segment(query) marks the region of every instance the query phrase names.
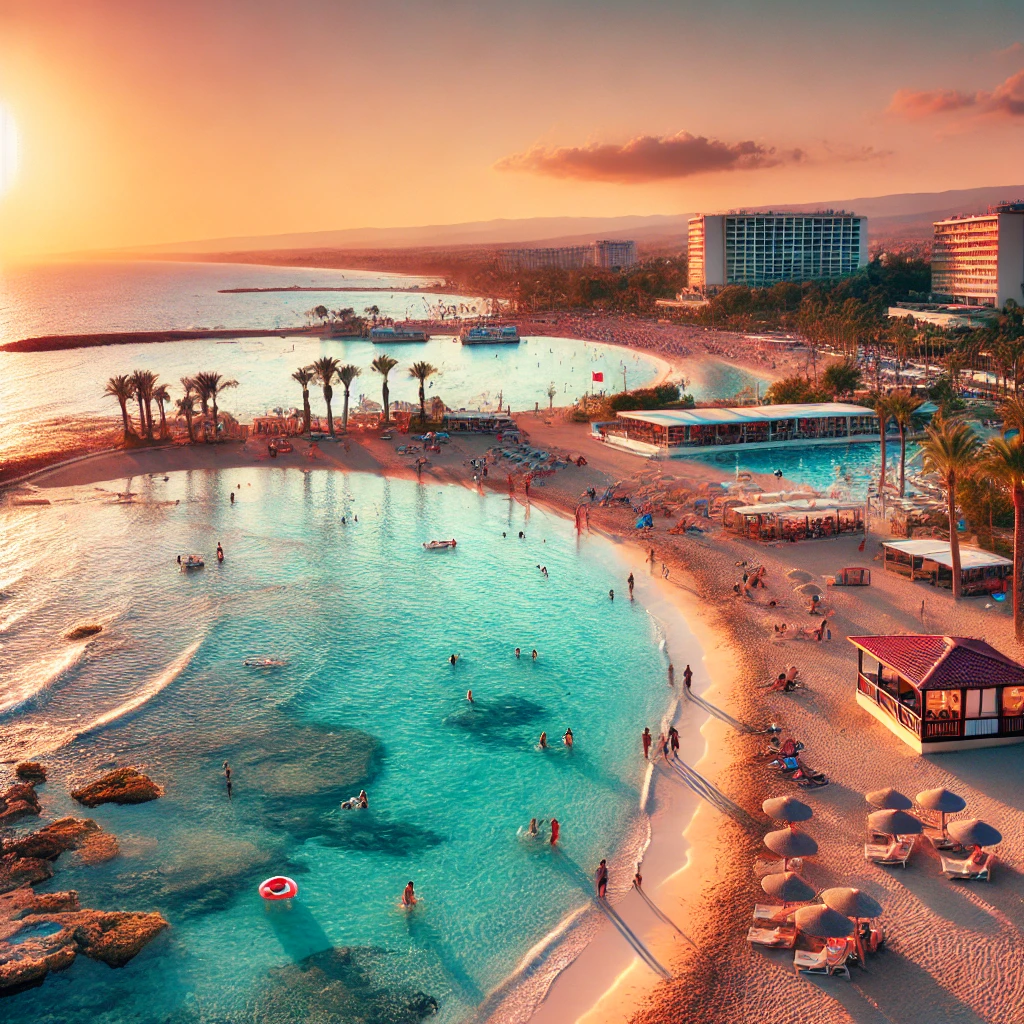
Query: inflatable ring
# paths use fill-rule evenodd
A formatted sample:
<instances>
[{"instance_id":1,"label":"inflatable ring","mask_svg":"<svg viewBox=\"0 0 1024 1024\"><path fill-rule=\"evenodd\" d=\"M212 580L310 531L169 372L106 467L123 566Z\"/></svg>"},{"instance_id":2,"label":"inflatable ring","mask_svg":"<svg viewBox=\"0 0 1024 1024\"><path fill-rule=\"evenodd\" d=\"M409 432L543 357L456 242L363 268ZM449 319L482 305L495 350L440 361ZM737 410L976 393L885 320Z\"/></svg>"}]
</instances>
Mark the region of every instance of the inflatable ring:
<instances>
[{"instance_id":1,"label":"inflatable ring","mask_svg":"<svg viewBox=\"0 0 1024 1024\"><path fill-rule=\"evenodd\" d=\"M285 876L276 876L266 880L259 885L258 890L260 896L266 900L277 900L294 898L298 892L298 885L294 880Z\"/></svg>"}]
</instances>

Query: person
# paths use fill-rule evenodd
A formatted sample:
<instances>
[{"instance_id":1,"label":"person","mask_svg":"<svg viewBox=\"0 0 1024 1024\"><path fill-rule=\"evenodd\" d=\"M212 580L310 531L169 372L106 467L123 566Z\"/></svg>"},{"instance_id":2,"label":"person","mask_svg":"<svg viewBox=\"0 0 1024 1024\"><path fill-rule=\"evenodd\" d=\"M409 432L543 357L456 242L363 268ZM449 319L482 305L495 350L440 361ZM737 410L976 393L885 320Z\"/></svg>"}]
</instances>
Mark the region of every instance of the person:
<instances>
[{"instance_id":1,"label":"person","mask_svg":"<svg viewBox=\"0 0 1024 1024\"><path fill-rule=\"evenodd\" d=\"M558 820L552 817L551 822L551 830L550 845L555 846L558 840L560 832L560 826Z\"/></svg>"},{"instance_id":2,"label":"person","mask_svg":"<svg viewBox=\"0 0 1024 1024\"><path fill-rule=\"evenodd\" d=\"M633 573L631 571L627 580L629 592L630 599L633 600L633 595L635 582Z\"/></svg>"},{"instance_id":3,"label":"person","mask_svg":"<svg viewBox=\"0 0 1024 1024\"><path fill-rule=\"evenodd\" d=\"M785 690L787 683L785 672L780 672L773 683L769 685L769 689L773 691L778 691Z\"/></svg>"},{"instance_id":4,"label":"person","mask_svg":"<svg viewBox=\"0 0 1024 1024\"><path fill-rule=\"evenodd\" d=\"M225 760L223 763L223 769L226 780L230 783L231 777L231 769L229 765L229 762Z\"/></svg>"},{"instance_id":5,"label":"person","mask_svg":"<svg viewBox=\"0 0 1024 1024\"><path fill-rule=\"evenodd\" d=\"M820 609L820 596L816 594L812 594L810 597L810 602L808 610L808 614L816 614Z\"/></svg>"},{"instance_id":6,"label":"person","mask_svg":"<svg viewBox=\"0 0 1024 1024\"><path fill-rule=\"evenodd\" d=\"M516 659L519 659L521 653L520 648L516 647L515 650L515 655Z\"/></svg>"},{"instance_id":7,"label":"person","mask_svg":"<svg viewBox=\"0 0 1024 1024\"><path fill-rule=\"evenodd\" d=\"M651 547L649 554L649 561L652 567L654 566L656 560L655 555L655 550Z\"/></svg>"},{"instance_id":8,"label":"person","mask_svg":"<svg viewBox=\"0 0 1024 1024\"><path fill-rule=\"evenodd\" d=\"M563 742L566 747L571 748L573 747L573 740L574 742L573 734L571 728L568 728L563 736Z\"/></svg>"},{"instance_id":9,"label":"person","mask_svg":"<svg viewBox=\"0 0 1024 1024\"><path fill-rule=\"evenodd\" d=\"M665 733L661 733L659 736L659 745L664 759L667 763L669 760L669 740Z\"/></svg>"},{"instance_id":10,"label":"person","mask_svg":"<svg viewBox=\"0 0 1024 1024\"><path fill-rule=\"evenodd\" d=\"M455 652L450 655L449 661L452 666L455 666L459 656Z\"/></svg>"},{"instance_id":11,"label":"person","mask_svg":"<svg viewBox=\"0 0 1024 1024\"><path fill-rule=\"evenodd\" d=\"M230 498L230 503L235 503L235 493L231 491Z\"/></svg>"},{"instance_id":12,"label":"person","mask_svg":"<svg viewBox=\"0 0 1024 1024\"><path fill-rule=\"evenodd\" d=\"M542 573L545 578L549 578L549 574L547 569L545 565L540 568Z\"/></svg>"},{"instance_id":13,"label":"person","mask_svg":"<svg viewBox=\"0 0 1024 1024\"><path fill-rule=\"evenodd\" d=\"M674 686L674 665L670 662L668 669L668 681L670 686Z\"/></svg>"},{"instance_id":14,"label":"person","mask_svg":"<svg viewBox=\"0 0 1024 1024\"><path fill-rule=\"evenodd\" d=\"M224 562L224 554L222 546L220 542L217 543L216 555L218 562Z\"/></svg>"},{"instance_id":15,"label":"person","mask_svg":"<svg viewBox=\"0 0 1024 1024\"><path fill-rule=\"evenodd\" d=\"M638 890L642 890L642 876L638 865L638 867L634 876L633 883L634 887Z\"/></svg>"},{"instance_id":16,"label":"person","mask_svg":"<svg viewBox=\"0 0 1024 1024\"><path fill-rule=\"evenodd\" d=\"M361 809L368 809L368 797L365 790L360 790L358 798L358 807Z\"/></svg>"},{"instance_id":17,"label":"person","mask_svg":"<svg viewBox=\"0 0 1024 1024\"><path fill-rule=\"evenodd\" d=\"M608 871L605 859L602 859L598 868L595 873L596 892L599 899L605 899L608 882Z\"/></svg>"},{"instance_id":18,"label":"person","mask_svg":"<svg viewBox=\"0 0 1024 1024\"><path fill-rule=\"evenodd\" d=\"M523 531L519 531L518 535L519 539L525 539L525 534Z\"/></svg>"},{"instance_id":19,"label":"person","mask_svg":"<svg viewBox=\"0 0 1024 1024\"><path fill-rule=\"evenodd\" d=\"M473 693L471 689L467 691L467 701L468 701L472 703L473 701Z\"/></svg>"},{"instance_id":20,"label":"person","mask_svg":"<svg viewBox=\"0 0 1024 1024\"><path fill-rule=\"evenodd\" d=\"M614 590L610 588L609 592L609 596L610 600L614 601Z\"/></svg>"},{"instance_id":21,"label":"person","mask_svg":"<svg viewBox=\"0 0 1024 1024\"><path fill-rule=\"evenodd\" d=\"M664 579L668 579L670 575L670 571L666 563L663 562L662 567L662 576Z\"/></svg>"},{"instance_id":22,"label":"person","mask_svg":"<svg viewBox=\"0 0 1024 1024\"><path fill-rule=\"evenodd\" d=\"M401 902L404 907L413 907L418 901L414 891L414 883L410 880L404 890L402 895Z\"/></svg>"},{"instance_id":23,"label":"person","mask_svg":"<svg viewBox=\"0 0 1024 1024\"><path fill-rule=\"evenodd\" d=\"M648 727L645 726L642 736L642 741L645 760L649 758L649 751L653 738Z\"/></svg>"},{"instance_id":24,"label":"person","mask_svg":"<svg viewBox=\"0 0 1024 1024\"><path fill-rule=\"evenodd\" d=\"M688 663L684 670L684 685L687 691L690 691L692 683L692 670Z\"/></svg>"},{"instance_id":25,"label":"person","mask_svg":"<svg viewBox=\"0 0 1024 1024\"><path fill-rule=\"evenodd\" d=\"M182 563L182 559L180 553L177 557L177 562L180 566Z\"/></svg>"},{"instance_id":26,"label":"person","mask_svg":"<svg viewBox=\"0 0 1024 1024\"><path fill-rule=\"evenodd\" d=\"M540 735L539 741L539 745L541 749L547 749L547 740L546 731L542 731Z\"/></svg>"},{"instance_id":27,"label":"person","mask_svg":"<svg viewBox=\"0 0 1024 1024\"><path fill-rule=\"evenodd\" d=\"M967 858L966 865L970 871L978 871L983 867L988 857L981 846L975 846L971 855Z\"/></svg>"},{"instance_id":28,"label":"person","mask_svg":"<svg viewBox=\"0 0 1024 1024\"><path fill-rule=\"evenodd\" d=\"M536 649L533 649L531 654L532 660L536 661L538 657L538 653Z\"/></svg>"},{"instance_id":29,"label":"person","mask_svg":"<svg viewBox=\"0 0 1024 1024\"><path fill-rule=\"evenodd\" d=\"M672 754L674 758L678 759L678 754L680 743L679 734L675 727L671 725L669 732L669 738Z\"/></svg>"},{"instance_id":30,"label":"person","mask_svg":"<svg viewBox=\"0 0 1024 1024\"><path fill-rule=\"evenodd\" d=\"M531 818L526 834L531 837L536 837L538 834L538 823L536 818Z\"/></svg>"},{"instance_id":31,"label":"person","mask_svg":"<svg viewBox=\"0 0 1024 1024\"><path fill-rule=\"evenodd\" d=\"M777 479L781 480L783 476L783 471L780 469L776 469L773 474Z\"/></svg>"},{"instance_id":32,"label":"person","mask_svg":"<svg viewBox=\"0 0 1024 1024\"><path fill-rule=\"evenodd\" d=\"M342 515L340 521L342 525L347 525L346 519L345 515Z\"/></svg>"}]
</instances>

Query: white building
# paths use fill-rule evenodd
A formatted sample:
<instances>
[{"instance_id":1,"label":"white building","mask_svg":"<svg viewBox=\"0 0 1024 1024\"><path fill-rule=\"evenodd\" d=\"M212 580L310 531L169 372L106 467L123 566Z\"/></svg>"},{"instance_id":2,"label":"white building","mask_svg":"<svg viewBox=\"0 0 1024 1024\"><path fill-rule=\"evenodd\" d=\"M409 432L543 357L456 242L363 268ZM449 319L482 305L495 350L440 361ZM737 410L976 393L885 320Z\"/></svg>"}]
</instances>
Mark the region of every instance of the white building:
<instances>
[{"instance_id":1,"label":"white building","mask_svg":"<svg viewBox=\"0 0 1024 1024\"><path fill-rule=\"evenodd\" d=\"M688 243L689 287L703 294L733 284L762 287L785 281L803 281L840 278L854 273L868 263L867 218L844 212L784 213L741 211L723 215L699 215L689 220Z\"/></svg>"},{"instance_id":2,"label":"white building","mask_svg":"<svg viewBox=\"0 0 1024 1024\"><path fill-rule=\"evenodd\" d=\"M988 214L952 218L934 223L934 240L932 262L932 293L939 300L1003 309L1009 299L1024 305L1024 202L1001 204Z\"/></svg>"},{"instance_id":3,"label":"white building","mask_svg":"<svg viewBox=\"0 0 1024 1024\"><path fill-rule=\"evenodd\" d=\"M593 244L594 265L601 268L619 270L627 269L637 263L637 249L635 241L629 240L599 240Z\"/></svg>"},{"instance_id":4,"label":"white building","mask_svg":"<svg viewBox=\"0 0 1024 1024\"><path fill-rule=\"evenodd\" d=\"M636 242L631 240L600 240L587 245L535 248L502 249L498 255L499 267L504 271L551 269L571 270L591 266L614 270L625 270L638 262Z\"/></svg>"}]
</instances>

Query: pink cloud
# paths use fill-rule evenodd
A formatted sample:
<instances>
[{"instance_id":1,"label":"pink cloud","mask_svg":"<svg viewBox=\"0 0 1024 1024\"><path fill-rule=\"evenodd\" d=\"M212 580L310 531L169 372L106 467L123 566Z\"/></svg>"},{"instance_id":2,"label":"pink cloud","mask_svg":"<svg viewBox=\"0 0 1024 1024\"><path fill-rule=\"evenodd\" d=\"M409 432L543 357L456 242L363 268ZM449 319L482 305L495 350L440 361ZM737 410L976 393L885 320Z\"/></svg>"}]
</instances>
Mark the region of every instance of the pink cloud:
<instances>
[{"instance_id":1,"label":"pink cloud","mask_svg":"<svg viewBox=\"0 0 1024 1024\"><path fill-rule=\"evenodd\" d=\"M800 150L780 151L753 141L730 143L682 132L666 137L641 135L623 144L595 143L581 147L533 147L527 151L504 158L494 166L502 171L523 171L552 177L622 183L639 183L687 177L700 174L764 168L803 161L805 154Z\"/></svg>"},{"instance_id":2,"label":"pink cloud","mask_svg":"<svg viewBox=\"0 0 1024 1024\"><path fill-rule=\"evenodd\" d=\"M980 113L1012 117L1024 116L1024 71L1019 71L991 90L979 90L971 94L949 89L925 90L900 89L894 94L888 108L889 113L912 119L924 118L965 109L973 109Z\"/></svg>"}]
</instances>

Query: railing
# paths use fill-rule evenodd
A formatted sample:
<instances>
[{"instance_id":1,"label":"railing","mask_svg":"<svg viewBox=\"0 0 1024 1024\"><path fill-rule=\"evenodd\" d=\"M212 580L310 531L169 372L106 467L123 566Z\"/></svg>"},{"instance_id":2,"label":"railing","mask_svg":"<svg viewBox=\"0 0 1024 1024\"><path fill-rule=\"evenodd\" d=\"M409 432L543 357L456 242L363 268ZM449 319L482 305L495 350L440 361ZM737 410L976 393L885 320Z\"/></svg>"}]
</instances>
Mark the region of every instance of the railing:
<instances>
[{"instance_id":1,"label":"railing","mask_svg":"<svg viewBox=\"0 0 1024 1024\"><path fill-rule=\"evenodd\" d=\"M924 722L924 732L921 739L958 738L961 734L961 721L958 717L949 719L929 719Z\"/></svg>"},{"instance_id":2,"label":"railing","mask_svg":"<svg viewBox=\"0 0 1024 1024\"><path fill-rule=\"evenodd\" d=\"M858 691L871 698L878 706L882 708L894 719L907 730L920 737L922 733L922 722L919 716L913 711L905 706L889 693L862 674L858 674Z\"/></svg>"}]
</instances>

